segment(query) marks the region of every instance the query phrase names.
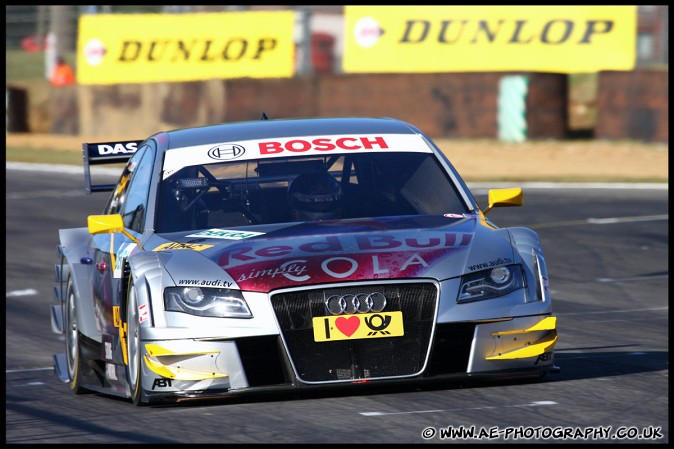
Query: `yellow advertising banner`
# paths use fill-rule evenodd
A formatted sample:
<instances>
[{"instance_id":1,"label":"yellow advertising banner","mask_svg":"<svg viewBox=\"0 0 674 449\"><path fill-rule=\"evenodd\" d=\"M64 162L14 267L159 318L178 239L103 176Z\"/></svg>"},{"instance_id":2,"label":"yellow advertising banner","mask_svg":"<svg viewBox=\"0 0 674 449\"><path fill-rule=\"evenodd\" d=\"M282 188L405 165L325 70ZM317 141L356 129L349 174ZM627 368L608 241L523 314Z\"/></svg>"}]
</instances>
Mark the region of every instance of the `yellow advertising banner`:
<instances>
[{"instance_id":1,"label":"yellow advertising banner","mask_svg":"<svg viewBox=\"0 0 674 449\"><path fill-rule=\"evenodd\" d=\"M295 70L295 46L294 37L295 17L293 11L248 11L225 13L152 14L107 14L83 15L79 20L78 48L77 52L78 82L82 84L103 84L162 82L171 82L248 77L253 78L282 78L293 77Z\"/></svg>"},{"instance_id":2,"label":"yellow advertising banner","mask_svg":"<svg viewBox=\"0 0 674 449\"><path fill-rule=\"evenodd\" d=\"M512 6L488 5L481 6L345 6L345 25L343 67L344 73L407 73L501 71L530 71L560 73L579 73L606 70L632 70L636 60L637 6Z\"/></svg>"}]
</instances>

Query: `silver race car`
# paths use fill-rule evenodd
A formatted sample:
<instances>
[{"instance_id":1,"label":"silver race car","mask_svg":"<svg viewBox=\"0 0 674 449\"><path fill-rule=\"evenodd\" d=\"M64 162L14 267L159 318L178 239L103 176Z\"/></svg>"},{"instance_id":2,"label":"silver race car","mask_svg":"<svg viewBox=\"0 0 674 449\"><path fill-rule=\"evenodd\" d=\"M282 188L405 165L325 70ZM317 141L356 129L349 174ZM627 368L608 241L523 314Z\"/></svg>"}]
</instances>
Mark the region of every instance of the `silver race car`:
<instances>
[{"instance_id":1,"label":"silver race car","mask_svg":"<svg viewBox=\"0 0 674 449\"><path fill-rule=\"evenodd\" d=\"M271 120L262 120L160 132L144 140L82 144L86 192L112 191L100 214L88 216L87 227L60 230L52 329L65 337L65 352L54 356L56 374L77 394L92 391L129 398L134 404L220 397L245 393L325 388L476 377L540 377L554 368L553 349L557 340L556 317L552 314L546 264L537 233L525 228L499 228L484 216L493 207L522 205L520 188L490 190L487 207L482 210L453 166L430 138L411 124L388 118L331 118ZM116 184L95 184L90 165L122 162L125 166Z\"/></svg>"}]
</instances>

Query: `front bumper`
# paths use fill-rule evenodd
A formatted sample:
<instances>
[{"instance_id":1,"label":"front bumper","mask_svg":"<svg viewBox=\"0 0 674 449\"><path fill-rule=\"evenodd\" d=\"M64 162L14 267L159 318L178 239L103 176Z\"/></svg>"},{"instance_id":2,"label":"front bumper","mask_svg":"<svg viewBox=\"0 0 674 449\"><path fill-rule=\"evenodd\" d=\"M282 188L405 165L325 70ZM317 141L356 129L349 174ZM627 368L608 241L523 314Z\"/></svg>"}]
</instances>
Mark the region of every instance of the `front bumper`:
<instances>
[{"instance_id":1,"label":"front bumper","mask_svg":"<svg viewBox=\"0 0 674 449\"><path fill-rule=\"evenodd\" d=\"M340 356L330 358L330 346L349 346L349 342L322 343L325 349L318 357L307 347L298 355L299 347L289 347L283 335L272 335L223 340L211 339L143 340L142 385L148 396L198 397L268 390L281 390L297 388L326 387L363 383L401 382L452 378L507 377L544 373L552 369L554 364L554 347L557 339L556 318L547 314L503 320L438 324L432 329L428 347L420 348L425 355L417 369L411 369L401 375L363 376L370 361L357 357L366 355L371 348L363 350L351 345L353 359L346 361ZM387 351L377 355L377 364L388 362L392 366L401 363L400 345L380 345L385 339L378 339L377 348ZM311 375L327 379L319 382L307 382L298 371L298 358L313 359L317 367ZM380 372L389 373L388 367L383 366ZM395 343L396 338L389 338L389 343Z\"/></svg>"}]
</instances>

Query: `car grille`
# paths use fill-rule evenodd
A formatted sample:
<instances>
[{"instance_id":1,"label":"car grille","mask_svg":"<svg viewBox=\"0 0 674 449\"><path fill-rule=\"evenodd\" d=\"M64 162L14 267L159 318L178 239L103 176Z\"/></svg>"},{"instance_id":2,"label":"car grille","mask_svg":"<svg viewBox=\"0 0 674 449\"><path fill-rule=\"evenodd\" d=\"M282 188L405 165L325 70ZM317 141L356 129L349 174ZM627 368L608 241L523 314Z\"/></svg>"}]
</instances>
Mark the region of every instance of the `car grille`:
<instances>
[{"instance_id":1,"label":"car grille","mask_svg":"<svg viewBox=\"0 0 674 449\"><path fill-rule=\"evenodd\" d=\"M311 383L419 375L424 366L428 352L434 322L438 293L436 285L432 283L410 283L381 283L322 289L308 289L274 294L271 299L274 310L280 326L290 359L301 381ZM343 340L324 342L315 342L311 318L331 315L326 308L325 299L332 295L383 292L387 299L387 304L383 312L401 311L403 316L404 335L396 337Z\"/></svg>"}]
</instances>

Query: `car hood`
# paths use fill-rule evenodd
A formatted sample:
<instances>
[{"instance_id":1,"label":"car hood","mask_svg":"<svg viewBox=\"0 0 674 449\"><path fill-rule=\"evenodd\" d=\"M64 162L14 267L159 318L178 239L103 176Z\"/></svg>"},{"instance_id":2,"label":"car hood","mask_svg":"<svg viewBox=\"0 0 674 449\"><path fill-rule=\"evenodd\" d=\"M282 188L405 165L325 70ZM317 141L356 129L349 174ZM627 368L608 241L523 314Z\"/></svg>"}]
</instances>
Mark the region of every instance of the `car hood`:
<instances>
[{"instance_id":1,"label":"car hood","mask_svg":"<svg viewBox=\"0 0 674 449\"><path fill-rule=\"evenodd\" d=\"M172 241L199 250L200 254L219 266L241 290L268 292L275 289L317 284L380 279L408 279L423 278L441 280L459 276L467 272L511 263L514 257L507 231L492 228L481 222L477 216L449 214L445 216L420 216L328 221L309 223L294 223L268 228L252 227L233 230L215 229L169 236ZM174 278L182 272L198 271L198 267L184 265L180 262L179 251L175 251L167 268Z\"/></svg>"}]
</instances>

